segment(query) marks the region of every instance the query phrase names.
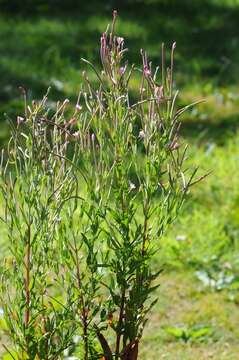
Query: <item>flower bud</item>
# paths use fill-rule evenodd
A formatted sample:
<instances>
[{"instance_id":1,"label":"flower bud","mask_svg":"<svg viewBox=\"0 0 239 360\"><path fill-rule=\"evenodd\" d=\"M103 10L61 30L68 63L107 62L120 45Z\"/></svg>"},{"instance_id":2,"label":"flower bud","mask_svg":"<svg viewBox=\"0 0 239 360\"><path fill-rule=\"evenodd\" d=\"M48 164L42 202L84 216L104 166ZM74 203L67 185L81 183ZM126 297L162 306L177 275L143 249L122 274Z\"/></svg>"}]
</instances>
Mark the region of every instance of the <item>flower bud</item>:
<instances>
[{"instance_id":1,"label":"flower bud","mask_svg":"<svg viewBox=\"0 0 239 360\"><path fill-rule=\"evenodd\" d=\"M22 123L24 122L24 118L20 116L17 116L17 124L18 126Z\"/></svg>"},{"instance_id":2,"label":"flower bud","mask_svg":"<svg viewBox=\"0 0 239 360\"><path fill-rule=\"evenodd\" d=\"M80 131L76 131L78 132L74 132L72 135L76 141L77 140L80 138Z\"/></svg>"},{"instance_id":3,"label":"flower bud","mask_svg":"<svg viewBox=\"0 0 239 360\"><path fill-rule=\"evenodd\" d=\"M76 125L77 123L77 119L74 117L70 119L67 125L68 126Z\"/></svg>"},{"instance_id":4,"label":"flower bud","mask_svg":"<svg viewBox=\"0 0 239 360\"><path fill-rule=\"evenodd\" d=\"M151 75L151 71L148 66L149 65L144 65L144 75L147 77Z\"/></svg>"},{"instance_id":5,"label":"flower bud","mask_svg":"<svg viewBox=\"0 0 239 360\"><path fill-rule=\"evenodd\" d=\"M125 72L126 68L124 67L120 67L119 70L118 70L120 75L123 75Z\"/></svg>"},{"instance_id":6,"label":"flower bud","mask_svg":"<svg viewBox=\"0 0 239 360\"><path fill-rule=\"evenodd\" d=\"M77 104L75 108L77 111L78 112L80 112L82 110L82 106L78 104Z\"/></svg>"},{"instance_id":7,"label":"flower bud","mask_svg":"<svg viewBox=\"0 0 239 360\"><path fill-rule=\"evenodd\" d=\"M116 38L118 46L120 46L122 43L123 45L124 39L123 37L117 37L117 40Z\"/></svg>"},{"instance_id":8,"label":"flower bud","mask_svg":"<svg viewBox=\"0 0 239 360\"><path fill-rule=\"evenodd\" d=\"M143 130L142 129L139 133L139 137L140 139L144 139L145 138L145 134Z\"/></svg>"},{"instance_id":9,"label":"flower bud","mask_svg":"<svg viewBox=\"0 0 239 360\"><path fill-rule=\"evenodd\" d=\"M69 99L65 99L63 103L63 106L67 105L67 103L68 105L70 101L69 100Z\"/></svg>"}]
</instances>

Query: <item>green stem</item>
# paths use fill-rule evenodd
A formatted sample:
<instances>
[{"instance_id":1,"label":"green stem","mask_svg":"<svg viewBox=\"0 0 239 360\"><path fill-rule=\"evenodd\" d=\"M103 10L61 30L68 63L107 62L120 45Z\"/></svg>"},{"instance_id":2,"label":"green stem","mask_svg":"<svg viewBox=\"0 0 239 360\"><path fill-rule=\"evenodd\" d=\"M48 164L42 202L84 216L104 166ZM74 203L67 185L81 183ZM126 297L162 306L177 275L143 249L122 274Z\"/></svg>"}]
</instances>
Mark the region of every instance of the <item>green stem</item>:
<instances>
[{"instance_id":1,"label":"green stem","mask_svg":"<svg viewBox=\"0 0 239 360\"><path fill-rule=\"evenodd\" d=\"M87 308L86 310L84 299L82 293L80 296L80 300L82 311L81 316L83 328L83 332L84 352L84 360L88 360L89 356L88 352L89 354L88 347L89 349L88 342L88 323ZM80 272L79 259L78 250L75 239L74 240L74 248L76 260L76 265L77 279L79 291L81 292L82 285Z\"/></svg>"},{"instance_id":2,"label":"green stem","mask_svg":"<svg viewBox=\"0 0 239 360\"><path fill-rule=\"evenodd\" d=\"M27 329L29 325L30 315L30 266L31 246L31 227L29 223L28 228L28 237L27 244L26 263L26 277L25 282L26 302L25 321L25 328ZM26 339L27 345L27 354L29 351L29 336L27 335Z\"/></svg>"}]
</instances>

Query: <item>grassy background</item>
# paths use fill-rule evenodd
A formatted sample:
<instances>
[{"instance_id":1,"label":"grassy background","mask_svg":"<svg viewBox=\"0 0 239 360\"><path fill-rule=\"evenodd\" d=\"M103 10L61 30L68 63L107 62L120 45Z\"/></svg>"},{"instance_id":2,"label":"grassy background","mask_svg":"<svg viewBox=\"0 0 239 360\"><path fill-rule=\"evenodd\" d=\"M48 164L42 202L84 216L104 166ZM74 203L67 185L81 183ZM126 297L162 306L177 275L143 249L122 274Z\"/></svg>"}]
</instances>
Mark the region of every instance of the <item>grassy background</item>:
<instances>
[{"instance_id":1,"label":"grassy background","mask_svg":"<svg viewBox=\"0 0 239 360\"><path fill-rule=\"evenodd\" d=\"M73 102L79 89L82 71L85 67L79 58L83 57L99 63L98 57L100 33L105 30L113 8L118 8L120 15L117 32L126 38L126 44L130 50L128 55L130 62L140 63L139 49L144 47L155 65L159 62L161 41L169 46L177 40L176 65L176 84L180 91L180 104L204 98L206 102L193 110L185 116L182 130L185 141L191 145L190 162L200 166L202 172L212 170L212 174L204 182L193 189L188 203L185 207L181 217L171 228L162 240L160 253L155 260L155 265L165 268L159 291L159 302L152 314L142 346L140 360L167 359L171 360L212 359L238 360L239 316L239 260L238 256L239 240L239 140L238 136L239 118L239 96L238 85L239 63L239 0L233 0L153 0L91 1L88 5L81 1L54 1L26 0L24 4L16 0L9 2L0 0L1 13L0 18L0 142L4 145L9 135L4 113L13 118L23 111L18 86L27 87L30 99L40 98L51 85L51 100L70 98Z\"/></svg>"}]
</instances>

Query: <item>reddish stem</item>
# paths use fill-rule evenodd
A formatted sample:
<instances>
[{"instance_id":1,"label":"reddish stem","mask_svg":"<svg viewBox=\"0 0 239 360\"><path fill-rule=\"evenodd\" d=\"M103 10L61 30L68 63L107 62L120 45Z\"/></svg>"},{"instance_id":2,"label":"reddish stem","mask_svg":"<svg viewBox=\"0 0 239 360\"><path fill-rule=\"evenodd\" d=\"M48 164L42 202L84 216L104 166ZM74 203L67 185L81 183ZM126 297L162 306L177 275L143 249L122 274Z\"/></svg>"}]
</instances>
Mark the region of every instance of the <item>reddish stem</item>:
<instances>
[{"instance_id":1,"label":"reddish stem","mask_svg":"<svg viewBox=\"0 0 239 360\"><path fill-rule=\"evenodd\" d=\"M118 325L118 331L116 341L115 359L118 359L119 357L120 348L121 336L121 331L123 320L124 311L125 303L125 289L123 289L121 297L121 303L119 316Z\"/></svg>"}]
</instances>

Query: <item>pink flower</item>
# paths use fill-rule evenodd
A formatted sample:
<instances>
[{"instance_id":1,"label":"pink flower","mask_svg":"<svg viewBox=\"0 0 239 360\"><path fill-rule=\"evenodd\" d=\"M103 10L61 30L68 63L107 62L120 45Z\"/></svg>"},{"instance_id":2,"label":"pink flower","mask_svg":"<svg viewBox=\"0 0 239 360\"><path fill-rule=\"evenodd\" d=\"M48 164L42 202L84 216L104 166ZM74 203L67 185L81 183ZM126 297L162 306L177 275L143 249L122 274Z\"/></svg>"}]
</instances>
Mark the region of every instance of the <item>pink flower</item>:
<instances>
[{"instance_id":1,"label":"pink flower","mask_svg":"<svg viewBox=\"0 0 239 360\"><path fill-rule=\"evenodd\" d=\"M147 77L151 75L151 71L148 66L149 65L144 65L144 75Z\"/></svg>"},{"instance_id":2,"label":"pink flower","mask_svg":"<svg viewBox=\"0 0 239 360\"><path fill-rule=\"evenodd\" d=\"M106 52L106 33L103 33L101 37L101 43L100 54L102 63L104 63L104 60Z\"/></svg>"},{"instance_id":3,"label":"pink flower","mask_svg":"<svg viewBox=\"0 0 239 360\"><path fill-rule=\"evenodd\" d=\"M180 146L181 145L177 142L175 142L172 147L172 150L175 150L179 148Z\"/></svg>"},{"instance_id":4,"label":"pink flower","mask_svg":"<svg viewBox=\"0 0 239 360\"><path fill-rule=\"evenodd\" d=\"M125 73L126 67L120 67L119 70L119 74L122 75Z\"/></svg>"},{"instance_id":5,"label":"pink flower","mask_svg":"<svg viewBox=\"0 0 239 360\"><path fill-rule=\"evenodd\" d=\"M75 138L74 139L78 140L80 137L80 131L76 131L78 132L75 132L71 135Z\"/></svg>"},{"instance_id":6,"label":"pink flower","mask_svg":"<svg viewBox=\"0 0 239 360\"><path fill-rule=\"evenodd\" d=\"M70 119L67 125L68 126L72 125L76 125L77 123L77 119L74 117Z\"/></svg>"},{"instance_id":7,"label":"pink flower","mask_svg":"<svg viewBox=\"0 0 239 360\"><path fill-rule=\"evenodd\" d=\"M180 145L177 141L176 139L174 140L168 145L169 149L173 151L178 149L180 146Z\"/></svg>"},{"instance_id":8,"label":"pink flower","mask_svg":"<svg viewBox=\"0 0 239 360\"><path fill-rule=\"evenodd\" d=\"M77 104L75 108L79 113L82 109L82 106L78 104Z\"/></svg>"},{"instance_id":9,"label":"pink flower","mask_svg":"<svg viewBox=\"0 0 239 360\"><path fill-rule=\"evenodd\" d=\"M101 46L102 50L105 50L106 46L106 33L104 32L101 37Z\"/></svg>"}]
</instances>

